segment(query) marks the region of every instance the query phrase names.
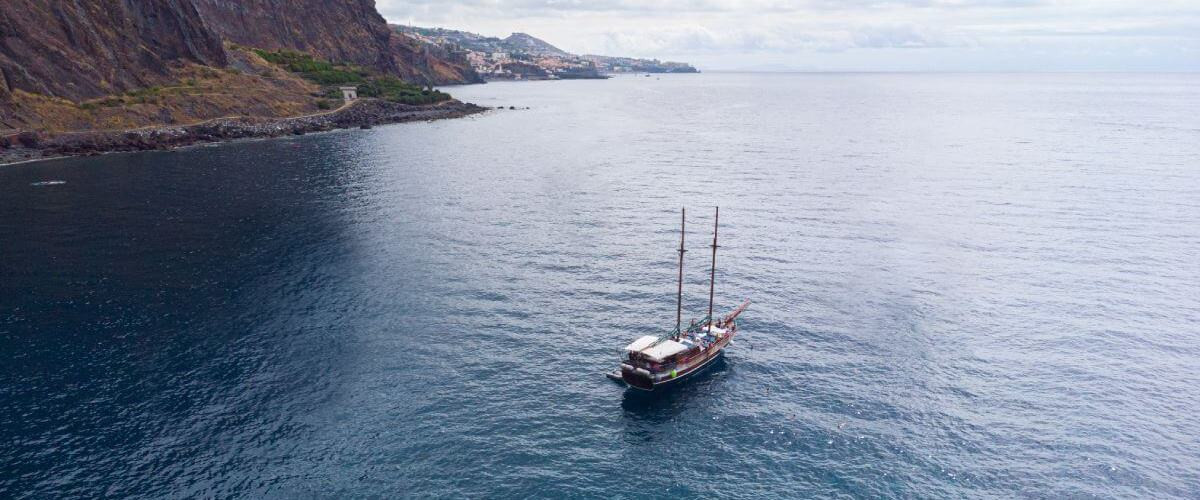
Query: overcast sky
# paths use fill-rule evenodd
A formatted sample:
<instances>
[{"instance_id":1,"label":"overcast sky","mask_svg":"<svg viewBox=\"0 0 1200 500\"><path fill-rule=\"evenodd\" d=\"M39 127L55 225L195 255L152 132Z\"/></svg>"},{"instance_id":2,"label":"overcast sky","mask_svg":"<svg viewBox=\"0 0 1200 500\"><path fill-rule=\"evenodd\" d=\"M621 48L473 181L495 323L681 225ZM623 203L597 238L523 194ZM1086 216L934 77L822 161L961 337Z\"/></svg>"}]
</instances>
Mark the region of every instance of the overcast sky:
<instances>
[{"instance_id":1,"label":"overcast sky","mask_svg":"<svg viewBox=\"0 0 1200 500\"><path fill-rule=\"evenodd\" d=\"M380 12L392 23L460 29L501 37L517 31L529 33L570 52L647 57L690 62L705 70L897 71L1200 71L1200 0L665 0L654 2L618 0L376 0Z\"/></svg>"}]
</instances>

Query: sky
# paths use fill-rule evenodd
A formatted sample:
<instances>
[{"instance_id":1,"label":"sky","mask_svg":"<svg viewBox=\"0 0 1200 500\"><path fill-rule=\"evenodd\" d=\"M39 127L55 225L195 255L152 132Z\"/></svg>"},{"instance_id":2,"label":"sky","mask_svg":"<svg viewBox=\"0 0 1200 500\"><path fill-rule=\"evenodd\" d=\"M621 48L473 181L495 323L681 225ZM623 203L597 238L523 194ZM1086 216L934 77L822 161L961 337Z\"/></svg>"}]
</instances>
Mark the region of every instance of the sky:
<instances>
[{"instance_id":1,"label":"sky","mask_svg":"<svg viewBox=\"0 0 1200 500\"><path fill-rule=\"evenodd\" d=\"M391 23L450 28L503 37L512 32L527 32L572 53L642 57L689 62L703 70L811 71L1200 71L1200 0L664 0L653 2L626 0L377 0L377 8Z\"/></svg>"}]
</instances>

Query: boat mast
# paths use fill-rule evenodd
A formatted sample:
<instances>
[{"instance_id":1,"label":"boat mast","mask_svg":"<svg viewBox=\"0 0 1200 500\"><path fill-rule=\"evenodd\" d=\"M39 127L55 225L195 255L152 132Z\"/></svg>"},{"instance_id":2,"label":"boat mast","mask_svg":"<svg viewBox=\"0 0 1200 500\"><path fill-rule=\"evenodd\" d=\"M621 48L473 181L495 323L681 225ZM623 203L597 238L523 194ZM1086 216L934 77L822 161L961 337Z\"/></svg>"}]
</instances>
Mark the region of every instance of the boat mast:
<instances>
[{"instance_id":1,"label":"boat mast","mask_svg":"<svg viewBox=\"0 0 1200 500\"><path fill-rule=\"evenodd\" d=\"M710 300L708 314L710 331L713 324L713 302L715 286L715 274L716 254L718 246L717 241L719 214L719 207L716 207L714 222L714 238L711 247L713 251L712 264L710 275Z\"/></svg>"},{"instance_id":2,"label":"boat mast","mask_svg":"<svg viewBox=\"0 0 1200 500\"><path fill-rule=\"evenodd\" d=\"M686 216L686 208L684 207L681 212L681 239L679 251L679 262L678 292L677 311L677 321L676 332L680 332L681 324L682 296L682 284L683 262L683 258L686 251L684 247Z\"/></svg>"}]
</instances>

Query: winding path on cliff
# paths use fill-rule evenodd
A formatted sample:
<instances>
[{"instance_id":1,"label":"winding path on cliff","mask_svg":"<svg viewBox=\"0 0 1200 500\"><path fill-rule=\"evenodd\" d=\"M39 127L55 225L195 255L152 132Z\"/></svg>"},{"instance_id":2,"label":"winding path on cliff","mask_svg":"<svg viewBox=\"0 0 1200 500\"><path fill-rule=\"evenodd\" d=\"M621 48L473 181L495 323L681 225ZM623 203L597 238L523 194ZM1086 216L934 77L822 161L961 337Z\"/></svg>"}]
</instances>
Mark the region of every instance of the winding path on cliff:
<instances>
[{"instance_id":1,"label":"winding path on cliff","mask_svg":"<svg viewBox=\"0 0 1200 500\"><path fill-rule=\"evenodd\" d=\"M284 120L301 119L329 115L343 111L353 106L363 99L355 99L357 100L344 101L342 105L334 109L304 115L277 117L255 117L243 115L231 115L207 119L199 122L184 124L167 124L149 125L141 127L125 129L104 129L66 132L71 133L110 132L129 132L143 130L148 130L174 126L183 127L188 127L208 124L216 121L244 118L261 118L273 120Z\"/></svg>"}]
</instances>

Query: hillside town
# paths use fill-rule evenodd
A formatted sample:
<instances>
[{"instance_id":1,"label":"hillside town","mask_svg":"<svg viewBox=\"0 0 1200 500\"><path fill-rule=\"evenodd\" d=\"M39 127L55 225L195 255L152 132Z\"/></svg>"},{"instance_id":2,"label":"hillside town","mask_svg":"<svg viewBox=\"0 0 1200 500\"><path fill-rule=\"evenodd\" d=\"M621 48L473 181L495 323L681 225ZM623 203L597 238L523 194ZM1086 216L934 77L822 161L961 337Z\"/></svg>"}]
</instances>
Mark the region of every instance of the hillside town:
<instances>
[{"instance_id":1,"label":"hillside town","mask_svg":"<svg viewBox=\"0 0 1200 500\"><path fill-rule=\"evenodd\" d=\"M427 28L393 25L396 31L424 43L434 45L465 58L476 72L486 80L543 80L566 79L600 79L621 73L697 73L697 69L685 63L667 62L651 59L571 54L533 36L523 33L514 33L505 38L490 37L464 31L439 28Z\"/></svg>"}]
</instances>

